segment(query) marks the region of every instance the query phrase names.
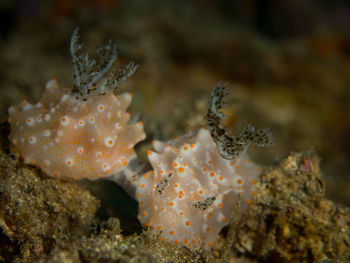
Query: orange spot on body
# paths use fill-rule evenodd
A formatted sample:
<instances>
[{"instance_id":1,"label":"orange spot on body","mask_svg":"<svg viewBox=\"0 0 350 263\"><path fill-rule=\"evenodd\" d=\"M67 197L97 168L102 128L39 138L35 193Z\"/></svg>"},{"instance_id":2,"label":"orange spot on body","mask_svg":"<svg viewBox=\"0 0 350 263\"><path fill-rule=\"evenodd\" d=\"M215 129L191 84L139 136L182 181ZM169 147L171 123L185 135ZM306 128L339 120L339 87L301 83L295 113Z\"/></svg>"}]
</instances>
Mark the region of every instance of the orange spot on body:
<instances>
[{"instance_id":1,"label":"orange spot on body","mask_svg":"<svg viewBox=\"0 0 350 263\"><path fill-rule=\"evenodd\" d=\"M190 222L188 220L185 222L186 226L189 226L190 224Z\"/></svg>"},{"instance_id":2,"label":"orange spot on body","mask_svg":"<svg viewBox=\"0 0 350 263\"><path fill-rule=\"evenodd\" d=\"M185 172L184 171L184 168L182 167L181 167L177 170L181 173Z\"/></svg>"}]
</instances>

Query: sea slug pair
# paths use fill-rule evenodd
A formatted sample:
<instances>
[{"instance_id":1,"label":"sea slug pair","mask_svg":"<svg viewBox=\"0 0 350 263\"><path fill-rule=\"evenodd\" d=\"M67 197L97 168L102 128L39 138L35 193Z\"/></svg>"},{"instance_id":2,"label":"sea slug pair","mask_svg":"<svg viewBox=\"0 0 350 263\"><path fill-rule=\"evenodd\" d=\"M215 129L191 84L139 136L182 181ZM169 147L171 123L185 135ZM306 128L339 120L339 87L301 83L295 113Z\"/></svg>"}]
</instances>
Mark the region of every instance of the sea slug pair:
<instances>
[{"instance_id":1,"label":"sea slug pair","mask_svg":"<svg viewBox=\"0 0 350 263\"><path fill-rule=\"evenodd\" d=\"M134 73L137 67L131 62L120 69L117 77L112 69L117 57L116 46L111 43L98 49L99 61L91 60L86 53L81 53L82 45L78 43L78 31L74 30L71 41L71 51L74 73L74 84L72 89L64 89L53 79L46 84L46 89L40 102L33 106L25 101L21 105L9 108L9 119L11 126L10 142L21 155L26 163L35 164L49 175L64 178L83 179L110 178L118 183L139 202L139 220L146 227L150 227L160 232L160 236L163 240L193 248L211 248L219 232L229 221L235 203L242 198L243 208L249 204L261 169L245 155L249 145L269 146L273 144L271 133L264 129L256 130L250 125L233 137L228 136L225 129L220 126L221 121L225 116L220 111L226 93L224 85L218 84L211 93L208 112L206 117L208 129L189 132L182 136L164 143L155 140L153 145L156 152L148 150L148 158L153 170L143 174L132 172L139 162L133 149L134 145L145 138L142 122L129 124L130 117L126 110L131 101L132 96L129 92L115 97L113 91L125 80Z\"/></svg>"}]
</instances>

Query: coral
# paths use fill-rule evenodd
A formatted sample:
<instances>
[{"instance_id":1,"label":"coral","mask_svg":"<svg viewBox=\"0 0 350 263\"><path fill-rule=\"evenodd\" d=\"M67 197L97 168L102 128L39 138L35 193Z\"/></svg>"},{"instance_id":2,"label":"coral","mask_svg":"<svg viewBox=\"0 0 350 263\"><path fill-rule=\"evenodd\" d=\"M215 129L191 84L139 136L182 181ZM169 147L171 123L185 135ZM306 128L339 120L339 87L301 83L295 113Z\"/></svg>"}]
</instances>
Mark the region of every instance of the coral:
<instances>
[{"instance_id":1,"label":"coral","mask_svg":"<svg viewBox=\"0 0 350 263\"><path fill-rule=\"evenodd\" d=\"M251 194L254 194L254 186L258 181L258 176L261 169L244 155L234 160L226 160L219 155L216 146L207 130L201 129L196 133L189 133L184 136L165 143L154 141L154 147L157 153L148 150L148 157L154 170L145 174L138 182L136 196L139 202L139 219L144 226L151 226L156 230L160 230L162 239L189 247L211 247L222 227L228 224L234 204L238 201L238 195L243 194L244 207L250 203Z\"/></svg>"},{"instance_id":2,"label":"coral","mask_svg":"<svg viewBox=\"0 0 350 263\"><path fill-rule=\"evenodd\" d=\"M347 207L334 203L325 197L325 187L319 165L319 160L314 152L295 153L280 161L278 165L262 174L261 182L258 186L250 208L242 220L243 224L238 228L235 246L240 252L253 255L257 258L277 262L350 262L350 211Z\"/></svg>"},{"instance_id":3,"label":"coral","mask_svg":"<svg viewBox=\"0 0 350 263\"><path fill-rule=\"evenodd\" d=\"M71 50L74 72L74 84L71 90L61 88L54 79L49 81L46 85L46 89L41 100L36 105L32 105L25 101L16 107L9 107L9 120L11 124L10 140L17 150L23 157L25 162L37 165L45 172L51 176L57 176L77 179L84 178L95 179L112 175L122 170L136 156L133 148L136 143L145 138L142 123L127 124L131 115L125 111L131 101L132 93L127 93L117 96L113 95L113 90L117 87L128 77L133 74L137 67L132 62L120 69L118 77L115 79L111 68L115 62L117 53L115 45L109 44L98 49L100 60L98 64L94 60L90 60L86 53L79 53L82 45L78 43L78 34L76 29L73 34L71 42Z\"/></svg>"}]
</instances>

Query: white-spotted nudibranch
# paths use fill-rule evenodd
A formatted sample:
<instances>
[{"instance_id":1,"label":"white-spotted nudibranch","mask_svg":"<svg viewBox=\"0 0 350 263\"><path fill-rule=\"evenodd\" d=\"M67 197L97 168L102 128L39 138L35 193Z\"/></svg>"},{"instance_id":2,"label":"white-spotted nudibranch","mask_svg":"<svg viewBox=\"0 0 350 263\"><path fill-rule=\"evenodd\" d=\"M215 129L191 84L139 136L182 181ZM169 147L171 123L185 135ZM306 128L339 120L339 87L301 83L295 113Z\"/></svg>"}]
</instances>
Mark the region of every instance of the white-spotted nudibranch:
<instances>
[{"instance_id":1,"label":"white-spotted nudibranch","mask_svg":"<svg viewBox=\"0 0 350 263\"><path fill-rule=\"evenodd\" d=\"M261 146L270 146L272 142L271 134L266 130L259 130L255 132L253 126L249 125L246 129L233 138L226 137L220 142L228 146L221 148L235 154L233 159L227 159L223 157L228 155L219 150L217 144L208 130L202 129L195 133L189 133L184 136L165 143L155 141L153 145L156 152L148 151L148 158L154 170L147 173L137 181L136 197L139 203L139 211L138 218L143 225L160 231L160 236L162 240L193 248L211 248L218 234L223 227L228 224L236 202L241 199L243 209L249 205L257 183L261 168L248 159L246 151L250 144L257 144ZM223 87L217 86L212 93L212 97L209 106L207 120L209 128L214 133L213 125L219 125L220 120L223 115L218 116L214 122L209 119L215 117L221 107L222 98L225 94ZM218 100L217 94L221 96Z\"/></svg>"},{"instance_id":2,"label":"white-spotted nudibranch","mask_svg":"<svg viewBox=\"0 0 350 263\"><path fill-rule=\"evenodd\" d=\"M132 93L125 93L118 96L113 95L113 91L128 77L133 74L137 67L132 62L120 69L117 78L113 76L111 69L117 58L116 46L111 43L97 49L100 58L98 62L89 59L86 53L80 53L82 45L78 43L78 31L74 30L71 41L71 50L74 72L74 87L70 90L60 87L54 79L50 80L46 85L46 89L40 101L36 104L32 105L25 101L21 105L9 108L9 118L11 126L10 141L15 148L21 155L26 163L34 164L38 166L49 175L77 179L86 178L95 179L112 175L120 171L136 156L133 148L135 144L145 138L142 123L128 124L130 115L126 110L132 99Z\"/></svg>"}]
</instances>

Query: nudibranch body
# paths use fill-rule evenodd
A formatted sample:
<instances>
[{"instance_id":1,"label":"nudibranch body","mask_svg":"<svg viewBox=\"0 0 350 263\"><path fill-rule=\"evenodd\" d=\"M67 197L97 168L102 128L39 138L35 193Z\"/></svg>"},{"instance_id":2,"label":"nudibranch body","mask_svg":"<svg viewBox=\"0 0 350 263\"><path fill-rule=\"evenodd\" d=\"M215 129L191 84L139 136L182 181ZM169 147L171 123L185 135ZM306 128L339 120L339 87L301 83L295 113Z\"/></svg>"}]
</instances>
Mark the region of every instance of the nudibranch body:
<instances>
[{"instance_id":1,"label":"nudibranch body","mask_svg":"<svg viewBox=\"0 0 350 263\"><path fill-rule=\"evenodd\" d=\"M261 170L244 155L233 160L226 160L220 156L208 130L200 129L197 134L189 134L166 143L154 142L154 147L157 152L148 151L148 157L154 170L145 174L138 182L136 196L139 202L139 219L144 226L149 226L161 231L161 239L191 247L211 247L222 227L228 224L234 205L238 200L239 195L242 195L243 206L250 203L250 199L254 191L254 186L258 181L258 176Z\"/></svg>"},{"instance_id":2,"label":"nudibranch body","mask_svg":"<svg viewBox=\"0 0 350 263\"><path fill-rule=\"evenodd\" d=\"M95 179L112 175L122 170L136 155L133 149L134 145L145 138L142 123L128 124L130 115L126 110L132 100L132 93L125 93L116 97L112 91L137 69L133 62L125 66L119 71L118 79L113 79L113 74L109 72L116 59L116 47L112 43L98 49L100 60L99 64L88 58L87 54L80 54L81 44L78 44L78 34L76 30L72 35L71 50L73 61L75 83L72 90L61 88L53 78L46 85L46 89L40 101L34 105L25 102L9 109L9 118L11 126L10 141L23 158L25 162L37 165L50 176L57 176L76 179L84 178Z\"/></svg>"},{"instance_id":3,"label":"nudibranch body","mask_svg":"<svg viewBox=\"0 0 350 263\"><path fill-rule=\"evenodd\" d=\"M153 169L137 181L136 197L139 202L139 219L144 226L159 230L162 240L193 248L211 248L220 230L229 223L235 204L241 200L243 210L250 204L261 169L247 157L247 149L252 143L261 147L274 145L271 133L266 129L255 130L253 126L249 125L233 137L228 136L225 128L220 126L221 119L225 117L220 110L226 94L225 87L219 83L214 89L208 103L209 107L206 119L209 130L201 129L197 132L187 134L166 143L155 141L153 146L157 152L148 151L148 157Z\"/></svg>"}]
</instances>

